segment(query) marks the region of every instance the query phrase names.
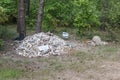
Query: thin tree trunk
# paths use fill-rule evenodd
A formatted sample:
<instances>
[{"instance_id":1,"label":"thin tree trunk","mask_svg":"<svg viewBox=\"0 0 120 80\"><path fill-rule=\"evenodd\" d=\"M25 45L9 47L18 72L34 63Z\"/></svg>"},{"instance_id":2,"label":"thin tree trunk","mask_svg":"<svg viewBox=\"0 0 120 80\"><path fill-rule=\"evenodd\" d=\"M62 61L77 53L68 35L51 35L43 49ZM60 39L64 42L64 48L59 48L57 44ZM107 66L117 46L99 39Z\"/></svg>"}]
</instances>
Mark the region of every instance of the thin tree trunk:
<instances>
[{"instance_id":1,"label":"thin tree trunk","mask_svg":"<svg viewBox=\"0 0 120 80\"><path fill-rule=\"evenodd\" d=\"M18 13L18 19L17 30L19 34L18 40L20 40L24 39L24 38L26 34L25 20L25 13L24 4L24 0L19 0Z\"/></svg>"},{"instance_id":2,"label":"thin tree trunk","mask_svg":"<svg viewBox=\"0 0 120 80\"><path fill-rule=\"evenodd\" d=\"M30 16L30 0L26 0L27 8L27 9L26 13L29 18Z\"/></svg>"},{"instance_id":3,"label":"thin tree trunk","mask_svg":"<svg viewBox=\"0 0 120 80\"><path fill-rule=\"evenodd\" d=\"M108 5L109 1L108 0L104 0L103 12L102 17L102 21L101 30L104 31L105 31L107 20L108 9Z\"/></svg>"},{"instance_id":4,"label":"thin tree trunk","mask_svg":"<svg viewBox=\"0 0 120 80\"><path fill-rule=\"evenodd\" d=\"M44 8L44 3L45 1L44 0L40 0L40 5L38 17L37 24L36 32L39 33L41 30L42 24L42 20Z\"/></svg>"}]
</instances>

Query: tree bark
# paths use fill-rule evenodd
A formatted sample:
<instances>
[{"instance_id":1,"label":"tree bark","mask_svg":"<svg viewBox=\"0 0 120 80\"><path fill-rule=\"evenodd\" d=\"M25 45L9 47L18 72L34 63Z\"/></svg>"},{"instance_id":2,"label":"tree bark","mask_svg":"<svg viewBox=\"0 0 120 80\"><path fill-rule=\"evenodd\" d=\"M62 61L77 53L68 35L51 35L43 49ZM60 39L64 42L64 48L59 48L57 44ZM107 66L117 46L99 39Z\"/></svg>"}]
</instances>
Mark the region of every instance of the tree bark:
<instances>
[{"instance_id":1,"label":"tree bark","mask_svg":"<svg viewBox=\"0 0 120 80\"><path fill-rule=\"evenodd\" d=\"M19 34L19 35L18 39L22 40L22 38L23 40L26 34L25 20L25 13L24 4L24 0L19 0L18 13L18 19L17 30Z\"/></svg>"},{"instance_id":2,"label":"tree bark","mask_svg":"<svg viewBox=\"0 0 120 80\"><path fill-rule=\"evenodd\" d=\"M102 21L101 30L104 31L105 31L107 20L108 9L108 5L109 1L108 0L104 0L104 3L102 16Z\"/></svg>"},{"instance_id":3,"label":"tree bark","mask_svg":"<svg viewBox=\"0 0 120 80\"><path fill-rule=\"evenodd\" d=\"M44 3L45 1L44 0L40 0L40 6L38 15L37 26L36 31L37 33L41 32L42 23L42 19L44 10Z\"/></svg>"},{"instance_id":4,"label":"tree bark","mask_svg":"<svg viewBox=\"0 0 120 80\"><path fill-rule=\"evenodd\" d=\"M30 0L26 0L26 8L27 6L26 14L29 18L30 16Z\"/></svg>"}]
</instances>

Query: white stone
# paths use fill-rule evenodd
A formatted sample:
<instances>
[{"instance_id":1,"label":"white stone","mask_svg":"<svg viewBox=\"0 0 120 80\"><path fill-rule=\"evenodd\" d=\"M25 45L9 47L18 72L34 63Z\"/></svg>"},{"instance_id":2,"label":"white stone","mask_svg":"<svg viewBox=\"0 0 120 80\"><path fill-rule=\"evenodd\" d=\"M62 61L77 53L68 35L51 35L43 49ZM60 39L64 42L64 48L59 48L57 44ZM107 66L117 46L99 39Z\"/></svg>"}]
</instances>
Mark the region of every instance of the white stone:
<instances>
[{"instance_id":1,"label":"white stone","mask_svg":"<svg viewBox=\"0 0 120 80\"><path fill-rule=\"evenodd\" d=\"M107 43L109 42L102 41L100 37L98 36L94 36L91 41L89 41L86 43L92 46L105 45L109 44Z\"/></svg>"},{"instance_id":2,"label":"white stone","mask_svg":"<svg viewBox=\"0 0 120 80\"><path fill-rule=\"evenodd\" d=\"M103 41L102 40L101 45L107 45L109 43L104 41Z\"/></svg>"},{"instance_id":3,"label":"white stone","mask_svg":"<svg viewBox=\"0 0 120 80\"><path fill-rule=\"evenodd\" d=\"M94 36L92 39L92 40L96 45L100 45L101 43L101 38L98 36Z\"/></svg>"},{"instance_id":4,"label":"white stone","mask_svg":"<svg viewBox=\"0 0 120 80\"><path fill-rule=\"evenodd\" d=\"M38 46L38 48L40 51L44 51L45 52L49 50L49 46L47 45L41 45L43 46Z\"/></svg>"}]
</instances>

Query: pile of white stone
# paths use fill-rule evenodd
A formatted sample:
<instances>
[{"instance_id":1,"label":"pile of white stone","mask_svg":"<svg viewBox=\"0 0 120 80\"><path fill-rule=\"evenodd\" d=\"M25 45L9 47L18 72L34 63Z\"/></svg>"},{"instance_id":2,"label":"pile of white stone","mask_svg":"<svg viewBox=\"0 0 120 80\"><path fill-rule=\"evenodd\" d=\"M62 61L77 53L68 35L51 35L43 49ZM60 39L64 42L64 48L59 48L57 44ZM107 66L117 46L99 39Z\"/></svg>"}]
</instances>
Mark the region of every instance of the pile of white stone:
<instances>
[{"instance_id":1,"label":"pile of white stone","mask_svg":"<svg viewBox=\"0 0 120 80\"><path fill-rule=\"evenodd\" d=\"M66 46L66 41L65 41L57 36L52 34L53 33L47 32L49 33L45 33L41 32L42 33L35 34L31 36L27 36L18 46L16 49L17 54L27 57L34 57L43 56L56 55L60 55L66 53L66 51L64 50L69 49L71 48L67 45Z\"/></svg>"},{"instance_id":2,"label":"pile of white stone","mask_svg":"<svg viewBox=\"0 0 120 80\"><path fill-rule=\"evenodd\" d=\"M103 45L107 45L108 43L109 42L102 41L100 37L101 36L94 36L91 41L86 42L90 45L94 46Z\"/></svg>"}]
</instances>

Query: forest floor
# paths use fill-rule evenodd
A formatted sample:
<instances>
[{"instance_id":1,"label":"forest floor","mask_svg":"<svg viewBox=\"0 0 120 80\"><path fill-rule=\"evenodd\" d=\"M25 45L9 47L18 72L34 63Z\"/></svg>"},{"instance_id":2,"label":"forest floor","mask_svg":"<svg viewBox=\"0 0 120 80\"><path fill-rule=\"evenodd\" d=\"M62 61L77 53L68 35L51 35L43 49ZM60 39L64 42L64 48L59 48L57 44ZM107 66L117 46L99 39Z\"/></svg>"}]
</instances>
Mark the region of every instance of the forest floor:
<instances>
[{"instance_id":1,"label":"forest floor","mask_svg":"<svg viewBox=\"0 0 120 80\"><path fill-rule=\"evenodd\" d=\"M9 41L5 42L7 46L4 47L6 47L5 50L0 52L0 80L120 80L120 45L115 43L109 43L108 45L104 46L97 46L93 47L81 42L81 43L80 42L76 40L77 41L71 41L81 45L82 43L82 46L76 50L72 50L67 54L62 55L58 56L41 57L33 58L29 58L20 56L15 53L15 46L13 45L13 41Z\"/></svg>"}]
</instances>

